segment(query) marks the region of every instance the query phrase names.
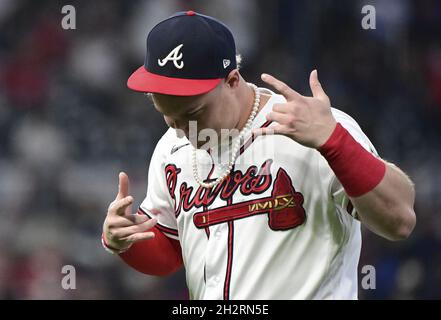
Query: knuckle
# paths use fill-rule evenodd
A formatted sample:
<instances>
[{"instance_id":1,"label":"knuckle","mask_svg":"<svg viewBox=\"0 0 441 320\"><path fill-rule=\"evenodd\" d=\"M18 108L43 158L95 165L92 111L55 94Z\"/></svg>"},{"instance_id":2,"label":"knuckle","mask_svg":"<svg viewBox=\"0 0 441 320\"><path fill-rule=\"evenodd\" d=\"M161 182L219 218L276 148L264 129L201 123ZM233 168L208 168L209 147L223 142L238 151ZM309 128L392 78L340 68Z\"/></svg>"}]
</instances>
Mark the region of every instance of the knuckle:
<instances>
[{"instance_id":1,"label":"knuckle","mask_svg":"<svg viewBox=\"0 0 441 320\"><path fill-rule=\"evenodd\" d=\"M292 102L290 103L287 104L287 105L289 112L290 113L292 114L296 112L297 106L297 104Z\"/></svg>"},{"instance_id":2,"label":"knuckle","mask_svg":"<svg viewBox=\"0 0 441 320\"><path fill-rule=\"evenodd\" d=\"M127 238L131 236L130 232L129 235L126 230L118 230L115 234L114 239L119 242L125 242Z\"/></svg>"},{"instance_id":3,"label":"knuckle","mask_svg":"<svg viewBox=\"0 0 441 320\"><path fill-rule=\"evenodd\" d=\"M113 216L110 216L108 220L107 221L107 226L112 229L117 228L119 226L120 222L120 221Z\"/></svg>"},{"instance_id":4,"label":"knuckle","mask_svg":"<svg viewBox=\"0 0 441 320\"><path fill-rule=\"evenodd\" d=\"M268 113L268 120L274 120L275 117L275 113L272 111Z\"/></svg>"},{"instance_id":5,"label":"knuckle","mask_svg":"<svg viewBox=\"0 0 441 320\"><path fill-rule=\"evenodd\" d=\"M109 228L106 233L106 237L110 238L108 239L113 239L115 237L114 232L115 231Z\"/></svg>"},{"instance_id":6,"label":"knuckle","mask_svg":"<svg viewBox=\"0 0 441 320\"><path fill-rule=\"evenodd\" d=\"M264 132L265 135L271 135L275 133L276 129L275 128L277 127L271 126L273 127L266 128Z\"/></svg>"},{"instance_id":7,"label":"knuckle","mask_svg":"<svg viewBox=\"0 0 441 320\"><path fill-rule=\"evenodd\" d=\"M108 230L113 230L115 227L115 225L113 221L109 221L105 224Z\"/></svg>"},{"instance_id":8,"label":"knuckle","mask_svg":"<svg viewBox=\"0 0 441 320\"><path fill-rule=\"evenodd\" d=\"M304 111L304 107L306 107L302 104L298 105L297 107L293 109L292 116L294 120L294 117L300 117L303 111Z\"/></svg>"},{"instance_id":9,"label":"knuckle","mask_svg":"<svg viewBox=\"0 0 441 320\"><path fill-rule=\"evenodd\" d=\"M112 239L117 239L121 238L121 234L119 230L112 230L114 231L109 231L109 235L110 235Z\"/></svg>"},{"instance_id":10,"label":"knuckle","mask_svg":"<svg viewBox=\"0 0 441 320\"><path fill-rule=\"evenodd\" d=\"M104 229L108 229L113 227L113 223L112 219L106 218L104 221L103 225Z\"/></svg>"},{"instance_id":11,"label":"knuckle","mask_svg":"<svg viewBox=\"0 0 441 320\"><path fill-rule=\"evenodd\" d=\"M274 129L274 133L283 134L284 132L284 127L280 125L279 126L275 126Z\"/></svg>"},{"instance_id":12,"label":"knuckle","mask_svg":"<svg viewBox=\"0 0 441 320\"><path fill-rule=\"evenodd\" d=\"M115 201L114 201L110 203L108 207L108 212L112 212L113 210Z\"/></svg>"},{"instance_id":13,"label":"knuckle","mask_svg":"<svg viewBox=\"0 0 441 320\"><path fill-rule=\"evenodd\" d=\"M114 201L113 201L109 207L109 211L112 211L110 212L115 213L118 209L121 204L121 201L117 200L116 200Z\"/></svg>"}]
</instances>

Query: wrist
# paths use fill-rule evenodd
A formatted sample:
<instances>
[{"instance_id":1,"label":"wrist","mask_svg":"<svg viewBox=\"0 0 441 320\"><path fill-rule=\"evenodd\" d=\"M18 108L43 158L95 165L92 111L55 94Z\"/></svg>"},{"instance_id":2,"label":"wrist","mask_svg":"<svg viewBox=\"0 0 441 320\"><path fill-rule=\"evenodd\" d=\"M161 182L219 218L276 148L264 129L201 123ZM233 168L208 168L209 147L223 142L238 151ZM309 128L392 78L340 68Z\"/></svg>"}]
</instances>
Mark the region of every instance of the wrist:
<instances>
[{"instance_id":1,"label":"wrist","mask_svg":"<svg viewBox=\"0 0 441 320\"><path fill-rule=\"evenodd\" d=\"M331 137L332 135L335 131L338 123L334 119L332 123L326 128L323 131L320 138L318 140L316 149L320 151L319 149L322 148Z\"/></svg>"}]
</instances>

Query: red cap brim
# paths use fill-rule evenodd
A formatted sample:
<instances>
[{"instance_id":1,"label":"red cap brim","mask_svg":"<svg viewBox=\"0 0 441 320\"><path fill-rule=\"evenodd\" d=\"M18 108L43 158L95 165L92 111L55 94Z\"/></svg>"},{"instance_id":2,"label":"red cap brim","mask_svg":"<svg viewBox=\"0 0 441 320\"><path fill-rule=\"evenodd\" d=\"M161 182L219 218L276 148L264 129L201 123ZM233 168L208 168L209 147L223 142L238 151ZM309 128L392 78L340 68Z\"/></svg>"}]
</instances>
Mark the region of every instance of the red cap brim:
<instances>
[{"instance_id":1,"label":"red cap brim","mask_svg":"<svg viewBox=\"0 0 441 320\"><path fill-rule=\"evenodd\" d=\"M127 82L127 86L134 91L172 95L181 96L190 96L203 94L208 92L215 88L219 84L222 79L189 79L175 78L158 75L147 71L144 66L141 66L130 76Z\"/></svg>"}]
</instances>

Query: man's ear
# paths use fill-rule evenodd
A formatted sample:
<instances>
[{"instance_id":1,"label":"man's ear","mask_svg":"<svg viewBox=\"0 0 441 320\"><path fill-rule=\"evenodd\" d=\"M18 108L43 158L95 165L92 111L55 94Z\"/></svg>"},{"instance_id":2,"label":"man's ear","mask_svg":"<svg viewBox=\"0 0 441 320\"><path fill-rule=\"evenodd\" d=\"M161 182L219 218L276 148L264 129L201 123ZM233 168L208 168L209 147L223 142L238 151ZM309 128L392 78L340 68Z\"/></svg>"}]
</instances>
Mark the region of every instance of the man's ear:
<instances>
[{"instance_id":1,"label":"man's ear","mask_svg":"<svg viewBox=\"0 0 441 320\"><path fill-rule=\"evenodd\" d=\"M233 69L227 76L225 79L225 83L230 89L234 89L238 87L240 82L240 74L238 69Z\"/></svg>"}]
</instances>

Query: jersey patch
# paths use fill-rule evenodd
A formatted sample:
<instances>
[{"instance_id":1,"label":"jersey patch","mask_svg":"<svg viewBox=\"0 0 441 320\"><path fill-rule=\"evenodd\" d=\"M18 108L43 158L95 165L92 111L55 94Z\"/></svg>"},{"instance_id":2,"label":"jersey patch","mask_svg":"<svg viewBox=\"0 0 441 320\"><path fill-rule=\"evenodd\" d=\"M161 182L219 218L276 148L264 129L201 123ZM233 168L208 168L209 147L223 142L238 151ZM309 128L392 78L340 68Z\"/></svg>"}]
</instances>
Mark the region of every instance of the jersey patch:
<instances>
[{"instance_id":1,"label":"jersey patch","mask_svg":"<svg viewBox=\"0 0 441 320\"><path fill-rule=\"evenodd\" d=\"M268 214L268 224L271 229L276 231L292 229L304 223L306 219L306 214L303 206L304 198L302 194L294 189L292 182L285 170L280 168L275 179L273 189L270 197L260 198L221 207L197 213L193 216L193 222L197 228L204 228L217 224L245 218L256 215L263 214Z\"/></svg>"}]
</instances>

